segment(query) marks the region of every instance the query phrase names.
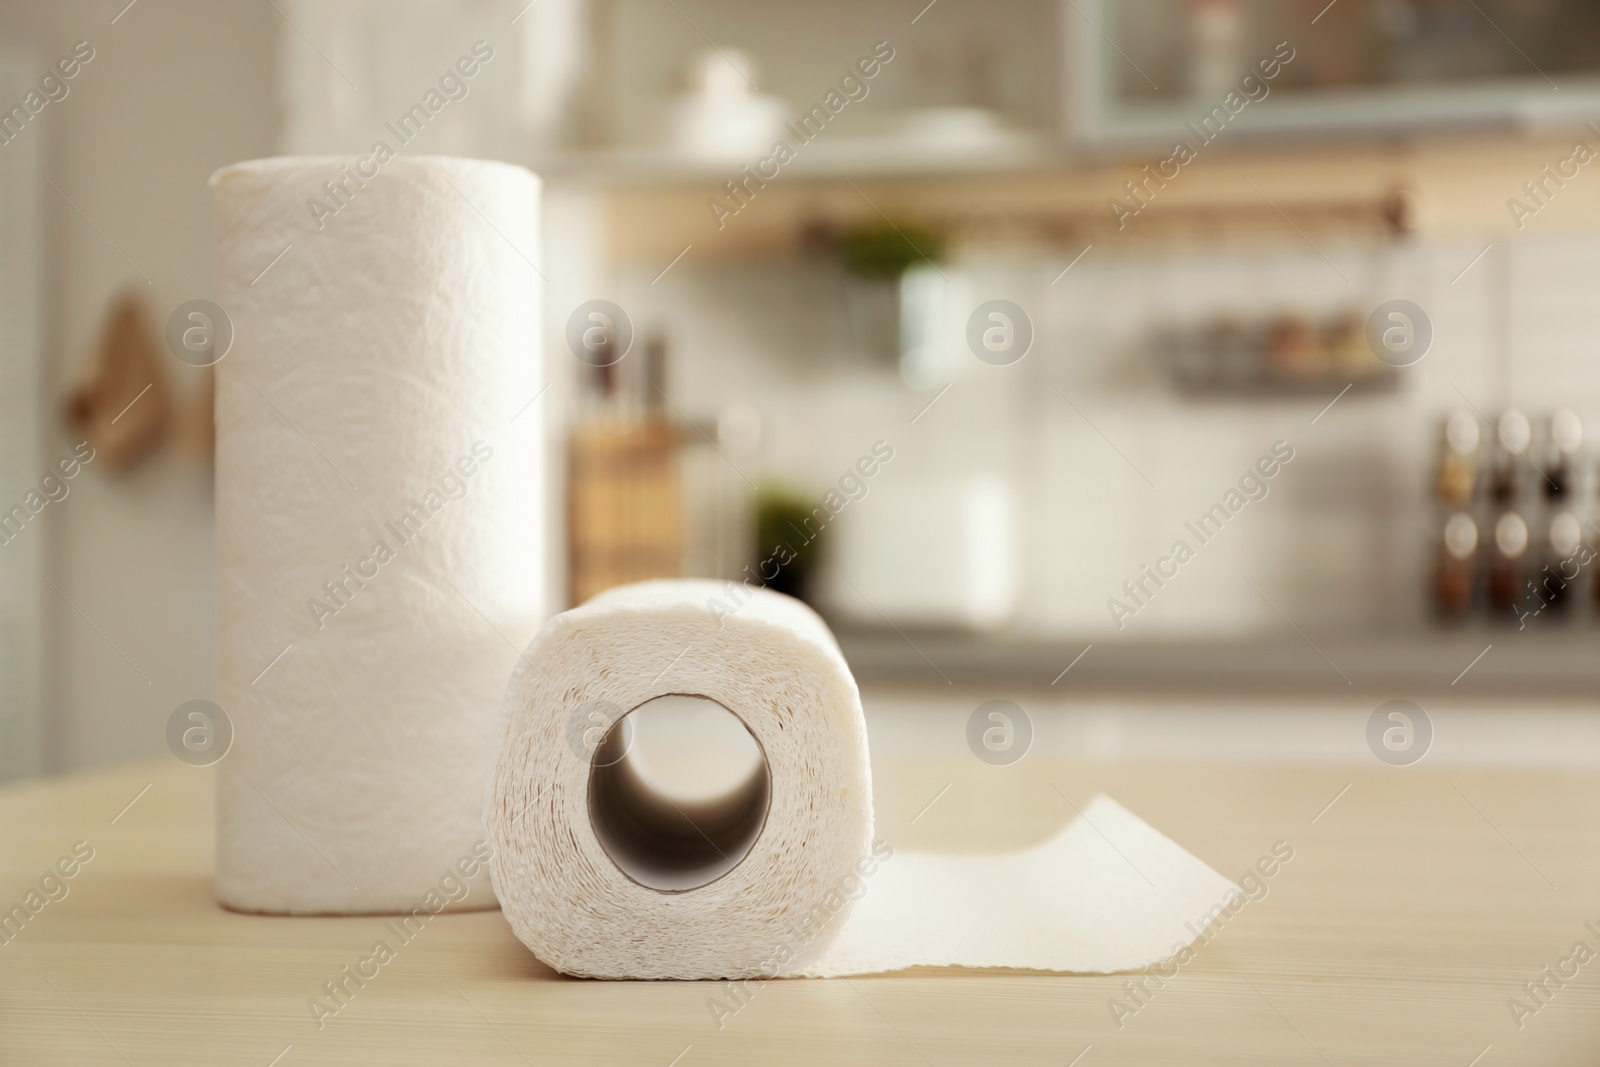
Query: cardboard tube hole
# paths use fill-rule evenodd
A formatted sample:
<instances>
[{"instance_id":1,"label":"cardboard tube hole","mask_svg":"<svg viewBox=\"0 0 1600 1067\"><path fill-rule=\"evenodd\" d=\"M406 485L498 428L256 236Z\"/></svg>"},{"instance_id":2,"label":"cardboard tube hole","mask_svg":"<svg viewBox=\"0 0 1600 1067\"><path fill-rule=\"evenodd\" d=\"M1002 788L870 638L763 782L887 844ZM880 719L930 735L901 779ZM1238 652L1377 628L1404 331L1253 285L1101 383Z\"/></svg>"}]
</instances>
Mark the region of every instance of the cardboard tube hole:
<instances>
[{"instance_id":1,"label":"cardboard tube hole","mask_svg":"<svg viewBox=\"0 0 1600 1067\"><path fill-rule=\"evenodd\" d=\"M704 696L670 694L643 703L613 724L596 748L591 763L588 791L589 820L604 851L622 872L637 884L662 892L682 892L712 883L738 866L759 837L766 821L771 796L770 769L761 747L741 720L721 704Z\"/></svg>"}]
</instances>

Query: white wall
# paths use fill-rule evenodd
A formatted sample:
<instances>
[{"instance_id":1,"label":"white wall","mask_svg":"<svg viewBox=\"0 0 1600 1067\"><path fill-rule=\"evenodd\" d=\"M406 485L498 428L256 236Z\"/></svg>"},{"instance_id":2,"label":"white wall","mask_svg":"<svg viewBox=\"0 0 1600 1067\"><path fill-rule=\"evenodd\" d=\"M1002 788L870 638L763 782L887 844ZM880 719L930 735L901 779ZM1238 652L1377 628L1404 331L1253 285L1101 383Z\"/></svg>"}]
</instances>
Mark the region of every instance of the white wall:
<instances>
[{"instance_id":1,"label":"white wall","mask_svg":"<svg viewBox=\"0 0 1600 1067\"><path fill-rule=\"evenodd\" d=\"M40 72L83 39L96 49L64 100L50 105L22 134L45 142L45 174L65 196L41 186L46 292L43 391L46 461L72 451L59 416L62 400L96 340L109 299L127 287L144 297L156 332L176 305L211 293L213 230L208 175L221 164L272 153L275 132L275 65L281 21L266 0L141 0L120 14L124 0L0 1L0 31L11 45L33 49ZM46 541L46 572L67 599L45 587L45 768L57 772L163 753L165 718L183 700L212 696L214 607L209 469L178 454L170 445L125 479L91 465L61 504L51 505L25 533ZM167 385L187 402L199 380L193 370L163 355Z\"/></svg>"},{"instance_id":2,"label":"white wall","mask_svg":"<svg viewBox=\"0 0 1600 1067\"><path fill-rule=\"evenodd\" d=\"M1287 229L1284 241L1230 250L1217 244L1138 255L1094 252L1052 287L1066 259L1018 251L973 255L945 268L967 285L971 303L1007 297L1027 310L1038 332L1031 353L1012 367L987 367L961 348L953 387L913 424L911 420L935 394L902 386L893 367L854 351L839 275L825 268L759 263L700 269L686 261L655 285L650 267L622 273L615 296L639 324L663 325L674 342L673 400L693 417L735 402L754 405L766 419L765 456L744 473L807 485L818 498L876 438L889 439L897 451L867 498L843 511L838 524L887 523L891 479L928 480L948 485L947 523L924 529L925 537L949 536L958 526L959 485L982 474L1007 478L1017 493L1023 518L1021 628L1094 640L1115 633L1105 601L1186 533L1182 525L1214 503L1280 438L1297 450L1261 501L1251 503L1121 630L1122 637L1217 637L1286 632L1279 610L1311 632L1401 632L1427 625L1425 590L1434 539L1431 476L1440 416L1470 401L1488 413L1515 402L1536 416L1565 404L1588 418L1591 450L1600 422L1600 383L1592 358L1600 311L1589 296L1600 265L1600 239L1589 236L1531 238L1498 248L1452 285L1484 242L1433 239L1375 258L1367 248L1321 241L1348 281ZM1224 313L1255 320L1286 310L1365 313L1391 296L1411 298L1428 311L1436 331L1432 349L1391 394L1348 396L1312 424L1335 392L1296 399L1192 400L1177 396L1154 366L1146 341L1151 326ZM1511 313L1510 351L1501 348L1495 323L1503 304ZM1577 503L1593 517L1588 488ZM1499 257L1510 254L1508 290Z\"/></svg>"}]
</instances>

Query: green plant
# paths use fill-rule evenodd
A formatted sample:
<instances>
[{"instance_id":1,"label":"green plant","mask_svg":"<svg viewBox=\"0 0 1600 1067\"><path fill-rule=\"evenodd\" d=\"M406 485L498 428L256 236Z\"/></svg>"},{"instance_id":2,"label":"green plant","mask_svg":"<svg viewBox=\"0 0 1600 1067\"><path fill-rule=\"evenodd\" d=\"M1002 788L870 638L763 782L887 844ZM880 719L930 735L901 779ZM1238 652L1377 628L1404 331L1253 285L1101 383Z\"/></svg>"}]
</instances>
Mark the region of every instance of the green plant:
<instances>
[{"instance_id":1,"label":"green plant","mask_svg":"<svg viewBox=\"0 0 1600 1067\"><path fill-rule=\"evenodd\" d=\"M757 568L769 588L805 599L809 579L817 560L816 530L806 525L812 517L812 505L804 496L789 488L769 485L759 490L756 511L756 540Z\"/></svg>"},{"instance_id":2,"label":"green plant","mask_svg":"<svg viewBox=\"0 0 1600 1067\"><path fill-rule=\"evenodd\" d=\"M851 273L867 277L897 278L910 267L921 261L936 262L944 255L945 241L939 234L925 228L908 224L900 227L889 225L855 231L846 235L842 244L845 267Z\"/></svg>"}]
</instances>

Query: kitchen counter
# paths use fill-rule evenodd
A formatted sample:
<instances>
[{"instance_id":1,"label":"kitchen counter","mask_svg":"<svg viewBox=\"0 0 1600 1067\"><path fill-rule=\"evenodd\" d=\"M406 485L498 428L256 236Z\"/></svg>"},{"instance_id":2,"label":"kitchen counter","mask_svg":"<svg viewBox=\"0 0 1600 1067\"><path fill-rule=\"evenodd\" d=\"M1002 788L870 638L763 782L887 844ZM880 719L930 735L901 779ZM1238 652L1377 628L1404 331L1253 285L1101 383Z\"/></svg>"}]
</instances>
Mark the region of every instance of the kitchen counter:
<instances>
[{"instance_id":1,"label":"kitchen counter","mask_svg":"<svg viewBox=\"0 0 1600 1067\"><path fill-rule=\"evenodd\" d=\"M1593 771L1053 763L1033 755L1010 767L958 761L875 763L879 833L899 848L1015 849L1043 839L1073 815L1052 784L1078 804L1104 790L1232 879L1284 841L1294 850L1265 890L1198 948L1194 960L1134 1004L1123 987L1130 977L927 969L851 980L769 982L719 1030L707 1006L717 984L573 981L554 974L522 948L497 911L439 916L320 1030L306 1005L341 970L386 934L382 918L267 918L223 911L211 898L212 774L174 761L10 787L0 792L0 908L19 902L80 841L94 851L77 865L66 896L44 906L0 952L0 1064L1575 1064L1600 1062L1600 958L1549 987L1542 1005L1523 984L1563 965L1579 940L1600 951L1600 779ZM1516 996L1531 1006L1519 1029L1507 1001ZM1001 902L974 901L974 921Z\"/></svg>"},{"instance_id":2,"label":"kitchen counter","mask_svg":"<svg viewBox=\"0 0 1600 1067\"><path fill-rule=\"evenodd\" d=\"M1315 644L1290 632L1282 637L1195 639L1130 638L1102 635L1079 638L1052 638L1031 634L837 629L838 639L855 676L864 683L1018 685L1069 690L1193 692L1197 689L1329 695L1382 693L1389 696L1447 694L1463 698L1487 695L1591 695L1600 685L1600 632L1587 624L1522 631L1510 625L1315 636Z\"/></svg>"}]
</instances>

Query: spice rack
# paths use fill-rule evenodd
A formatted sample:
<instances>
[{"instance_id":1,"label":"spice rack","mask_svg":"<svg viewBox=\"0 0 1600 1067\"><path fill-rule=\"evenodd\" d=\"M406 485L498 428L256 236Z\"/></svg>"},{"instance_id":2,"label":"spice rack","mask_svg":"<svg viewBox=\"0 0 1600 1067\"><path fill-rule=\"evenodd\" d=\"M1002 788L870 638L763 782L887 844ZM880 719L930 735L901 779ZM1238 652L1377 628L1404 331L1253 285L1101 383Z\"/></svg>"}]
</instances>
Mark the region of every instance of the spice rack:
<instances>
[{"instance_id":1,"label":"spice rack","mask_svg":"<svg viewBox=\"0 0 1600 1067\"><path fill-rule=\"evenodd\" d=\"M1593 577L1594 547L1593 497L1583 420L1571 409L1560 409L1534 420L1516 407L1501 412L1487 435L1476 413L1458 409L1441 422L1433 489L1436 502L1434 568L1430 591L1434 618L1453 625L1478 622L1518 629L1600 619L1600 582Z\"/></svg>"},{"instance_id":2,"label":"spice rack","mask_svg":"<svg viewBox=\"0 0 1600 1067\"><path fill-rule=\"evenodd\" d=\"M1198 326L1160 330L1152 336L1152 356L1179 392L1195 396L1285 395L1331 395L1348 387L1353 392L1393 391L1400 382L1400 370L1377 359L1367 344L1360 316L1353 309L1327 318L1290 313L1250 322L1222 315Z\"/></svg>"}]
</instances>

